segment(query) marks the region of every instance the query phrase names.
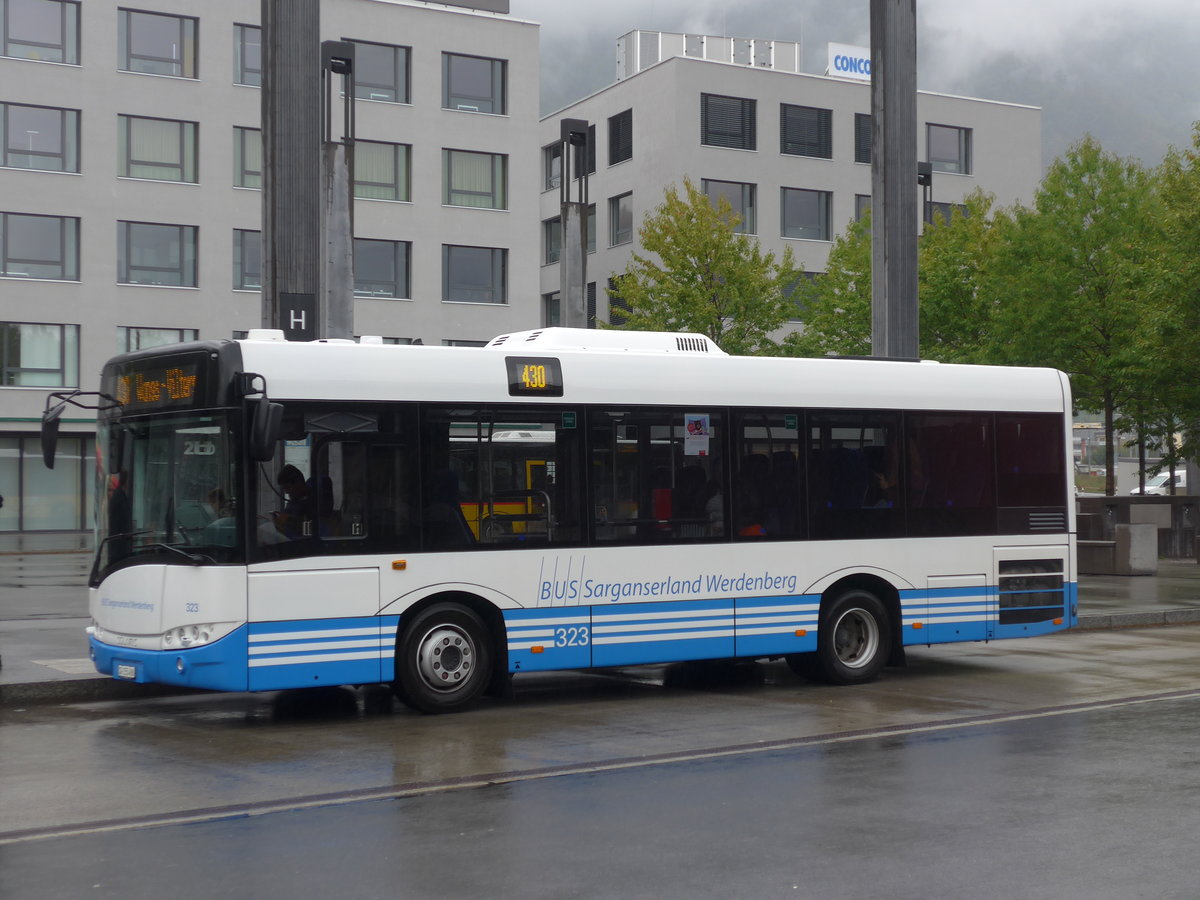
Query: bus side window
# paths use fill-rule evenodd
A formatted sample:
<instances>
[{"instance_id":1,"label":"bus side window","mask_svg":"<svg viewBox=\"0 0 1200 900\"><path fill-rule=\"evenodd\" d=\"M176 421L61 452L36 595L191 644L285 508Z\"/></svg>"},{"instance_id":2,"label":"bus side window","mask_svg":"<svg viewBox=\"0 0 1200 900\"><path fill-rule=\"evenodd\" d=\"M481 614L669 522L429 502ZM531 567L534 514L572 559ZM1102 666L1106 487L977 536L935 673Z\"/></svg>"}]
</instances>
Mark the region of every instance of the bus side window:
<instances>
[{"instance_id":1,"label":"bus side window","mask_svg":"<svg viewBox=\"0 0 1200 900\"><path fill-rule=\"evenodd\" d=\"M902 472L898 413L812 413L808 416L810 437L808 453L809 514L813 539L886 537L904 535L904 498L901 488Z\"/></svg>"}]
</instances>

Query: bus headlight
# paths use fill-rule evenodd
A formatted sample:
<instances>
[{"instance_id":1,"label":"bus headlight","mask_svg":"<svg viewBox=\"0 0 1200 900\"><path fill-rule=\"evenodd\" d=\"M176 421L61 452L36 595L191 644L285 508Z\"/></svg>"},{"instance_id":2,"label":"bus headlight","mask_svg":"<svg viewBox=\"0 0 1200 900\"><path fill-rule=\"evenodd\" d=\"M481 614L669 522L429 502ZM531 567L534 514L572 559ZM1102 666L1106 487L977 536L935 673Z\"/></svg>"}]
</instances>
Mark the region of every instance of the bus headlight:
<instances>
[{"instance_id":1,"label":"bus headlight","mask_svg":"<svg viewBox=\"0 0 1200 900\"><path fill-rule=\"evenodd\" d=\"M192 648L204 645L211 642L215 626L211 624L187 625L172 629L163 634L163 645L167 648L175 647L186 648Z\"/></svg>"}]
</instances>

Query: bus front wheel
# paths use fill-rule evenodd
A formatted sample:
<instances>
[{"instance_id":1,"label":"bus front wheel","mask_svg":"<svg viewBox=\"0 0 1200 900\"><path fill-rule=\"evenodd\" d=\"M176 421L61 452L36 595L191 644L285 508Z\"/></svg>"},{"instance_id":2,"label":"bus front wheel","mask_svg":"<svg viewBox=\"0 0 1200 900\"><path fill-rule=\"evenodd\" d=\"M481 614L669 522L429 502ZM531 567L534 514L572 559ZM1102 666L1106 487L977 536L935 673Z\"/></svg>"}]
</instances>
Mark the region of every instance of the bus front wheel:
<instances>
[{"instance_id":1,"label":"bus front wheel","mask_svg":"<svg viewBox=\"0 0 1200 900\"><path fill-rule=\"evenodd\" d=\"M487 687L491 674L491 647L488 629L479 616L467 607L452 603L440 603L420 612L404 630L398 641L396 659L396 681L393 686L397 698L415 710L431 714L462 711L472 705Z\"/></svg>"},{"instance_id":2,"label":"bus front wheel","mask_svg":"<svg viewBox=\"0 0 1200 900\"><path fill-rule=\"evenodd\" d=\"M876 595L865 589L853 588L839 595L821 611L815 653L790 656L786 659L790 667L799 674L816 678L831 684L845 685L866 683L875 679L886 663L891 645L891 623L886 608Z\"/></svg>"}]
</instances>

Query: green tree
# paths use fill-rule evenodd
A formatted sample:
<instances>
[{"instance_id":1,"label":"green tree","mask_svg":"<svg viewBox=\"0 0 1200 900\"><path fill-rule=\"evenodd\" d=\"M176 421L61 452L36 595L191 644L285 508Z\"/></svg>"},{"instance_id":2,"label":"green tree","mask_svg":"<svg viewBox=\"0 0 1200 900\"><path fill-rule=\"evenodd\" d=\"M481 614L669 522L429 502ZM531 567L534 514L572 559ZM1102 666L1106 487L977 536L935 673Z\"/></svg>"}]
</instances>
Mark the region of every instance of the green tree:
<instances>
[{"instance_id":1,"label":"green tree","mask_svg":"<svg viewBox=\"0 0 1200 900\"><path fill-rule=\"evenodd\" d=\"M1155 397L1159 399L1184 437L1182 457L1195 458L1200 452L1200 380L1194 376L1195 360L1200 359L1200 122L1193 127L1192 147L1185 149L1170 148L1156 174L1159 185L1161 238L1145 255L1147 263L1145 280L1151 299L1146 320L1150 334L1145 361L1145 376Z\"/></svg>"},{"instance_id":2,"label":"green tree","mask_svg":"<svg viewBox=\"0 0 1200 900\"><path fill-rule=\"evenodd\" d=\"M1126 160L1105 152L1090 135L1072 146L1049 169L1030 209L1018 208L997 260L995 283L998 362L1054 366L1070 373L1077 406L1102 411L1107 442L1107 494L1115 493L1115 424L1118 410L1133 403L1140 385L1140 359L1145 350L1145 330L1140 323L1147 294L1142 279L1144 254L1151 245L1157 192L1150 172L1134 160Z\"/></svg>"},{"instance_id":3,"label":"green tree","mask_svg":"<svg viewBox=\"0 0 1200 900\"><path fill-rule=\"evenodd\" d=\"M824 273L811 280L802 281L795 293L804 329L785 337L784 350L789 355L814 357L832 354L856 356L870 355L871 349L871 222L869 212L859 220L851 223L833 242Z\"/></svg>"},{"instance_id":4,"label":"green tree","mask_svg":"<svg viewBox=\"0 0 1200 900\"><path fill-rule=\"evenodd\" d=\"M986 291L987 275L1008 221L1006 214L993 209L994 198L978 190L967 197L962 209L955 209L949 222L939 214L924 229L918 248L919 343L922 357L951 362L971 362L989 358L992 338L992 304ZM788 336L784 343L788 353L804 356L871 354L871 225L869 213L834 240L824 273L803 287L799 295L804 332Z\"/></svg>"},{"instance_id":5,"label":"green tree","mask_svg":"<svg viewBox=\"0 0 1200 900\"><path fill-rule=\"evenodd\" d=\"M789 247L777 262L774 253L762 251L756 237L736 232L740 219L723 197L715 209L707 196L685 177L683 194L673 184L665 190L663 203L643 221L639 234L644 253L635 253L610 295L625 321L617 327L638 330L701 332L731 355L773 354L778 350L770 335L794 315L795 305L789 294L802 276Z\"/></svg>"},{"instance_id":6,"label":"green tree","mask_svg":"<svg viewBox=\"0 0 1200 900\"><path fill-rule=\"evenodd\" d=\"M966 198L962 208L955 208L948 222L939 215L923 231L919 246L919 260L920 348L922 357L947 362L984 362L996 356L994 317L996 305L992 284L994 266L998 251L1006 240L1011 221L1007 211L994 209L994 197L977 189Z\"/></svg>"}]
</instances>

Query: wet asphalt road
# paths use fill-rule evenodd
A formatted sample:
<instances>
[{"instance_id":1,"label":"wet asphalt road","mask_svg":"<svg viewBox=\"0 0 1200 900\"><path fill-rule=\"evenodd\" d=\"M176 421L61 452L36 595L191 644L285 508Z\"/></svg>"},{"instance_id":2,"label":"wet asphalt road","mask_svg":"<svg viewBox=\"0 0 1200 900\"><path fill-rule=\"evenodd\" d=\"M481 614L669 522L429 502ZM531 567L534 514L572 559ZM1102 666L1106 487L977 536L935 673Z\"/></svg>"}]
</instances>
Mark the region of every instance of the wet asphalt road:
<instances>
[{"instance_id":1,"label":"wet asphalt road","mask_svg":"<svg viewBox=\"0 0 1200 900\"><path fill-rule=\"evenodd\" d=\"M862 689L834 689L804 684L778 665L704 671L655 670L530 682L514 699L454 718L365 711L346 694L202 697L5 711L0 729L0 897L821 897L1190 898L1200 896L1195 846L1200 817L1200 628L1175 628L1058 636L1034 641L917 650L912 665Z\"/></svg>"}]
</instances>

